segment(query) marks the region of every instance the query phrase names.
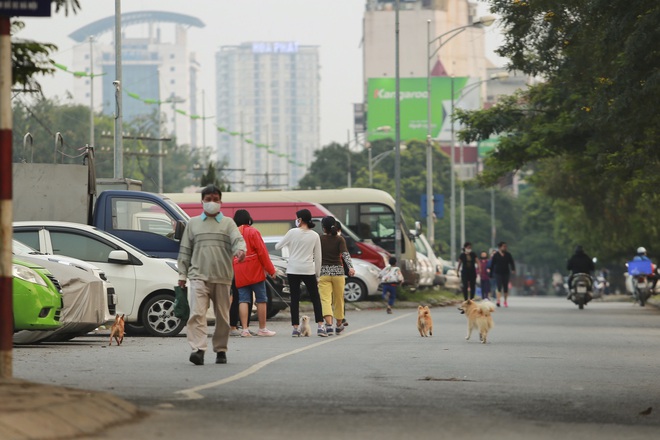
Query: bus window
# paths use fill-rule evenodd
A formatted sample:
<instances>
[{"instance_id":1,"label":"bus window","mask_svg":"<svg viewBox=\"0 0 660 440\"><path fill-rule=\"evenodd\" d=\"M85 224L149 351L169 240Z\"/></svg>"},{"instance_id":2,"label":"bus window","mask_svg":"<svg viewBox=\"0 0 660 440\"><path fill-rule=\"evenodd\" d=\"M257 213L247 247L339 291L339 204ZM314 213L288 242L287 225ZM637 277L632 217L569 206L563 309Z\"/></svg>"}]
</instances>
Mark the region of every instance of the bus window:
<instances>
[{"instance_id":1,"label":"bus window","mask_svg":"<svg viewBox=\"0 0 660 440\"><path fill-rule=\"evenodd\" d=\"M260 222L255 222L252 226L256 228L264 237L269 236L283 236L294 226L293 222L287 221L274 221L270 222L262 221L258 221Z\"/></svg>"}]
</instances>

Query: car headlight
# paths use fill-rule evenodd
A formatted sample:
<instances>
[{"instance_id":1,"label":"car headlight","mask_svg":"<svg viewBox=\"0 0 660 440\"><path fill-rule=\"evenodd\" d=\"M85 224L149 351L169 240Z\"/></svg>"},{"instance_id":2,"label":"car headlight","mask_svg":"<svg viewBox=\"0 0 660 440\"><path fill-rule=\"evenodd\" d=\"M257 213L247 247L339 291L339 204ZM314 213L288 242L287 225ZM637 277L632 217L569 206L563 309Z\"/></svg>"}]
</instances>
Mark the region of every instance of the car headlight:
<instances>
[{"instance_id":1,"label":"car headlight","mask_svg":"<svg viewBox=\"0 0 660 440\"><path fill-rule=\"evenodd\" d=\"M48 287L47 283L43 279L37 272L30 268L20 265L13 264L12 268L13 276L28 282L40 285L44 287Z\"/></svg>"},{"instance_id":2,"label":"car headlight","mask_svg":"<svg viewBox=\"0 0 660 440\"><path fill-rule=\"evenodd\" d=\"M176 261L166 261L167 265L173 269L174 271L178 273L178 265Z\"/></svg>"}]
</instances>

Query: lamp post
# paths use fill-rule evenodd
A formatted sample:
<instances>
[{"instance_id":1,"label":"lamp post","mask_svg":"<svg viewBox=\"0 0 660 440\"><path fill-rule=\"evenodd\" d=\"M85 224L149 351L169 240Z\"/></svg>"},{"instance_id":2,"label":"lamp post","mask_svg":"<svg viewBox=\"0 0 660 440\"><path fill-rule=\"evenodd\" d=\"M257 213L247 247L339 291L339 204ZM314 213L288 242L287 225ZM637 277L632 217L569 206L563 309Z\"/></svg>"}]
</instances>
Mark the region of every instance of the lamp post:
<instances>
[{"instance_id":1,"label":"lamp post","mask_svg":"<svg viewBox=\"0 0 660 440\"><path fill-rule=\"evenodd\" d=\"M395 255L397 262L401 261L402 246L401 215L401 203L400 148L400 83L399 43L399 9L400 5L399 0L396 0L395 5L395 209Z\"/></svg>"},{"instance_id":2,"label":"lamp post","mask_svg":"<svg viewBox=\"0 0 660 440\"><path fill-rule=\"evenodd\" d=\"M433 58L445 44L468 28L476 26L490 26L495 20L495 16L484 16L471 24L455 28L444 33L432 39L431 36L431 20L427 20L427 147L426 156L427 168L426 172L427 218L427 232L428 238L432 245L434 242L433 200L432 149L431 116L432 105L431 104L431 62ZM450 246L451 258L452 263L456 261L455 224L455 184L453 124L452 125L451 153L451 182L450 215L451 242ZM431 51L431 45L437 41L441 41L438 47ZM442 43L441 39L450 34L454 34ZM452 77L452 103L453 101L453 75Z\"/></svg>"},{"instance_id":3,"label":"lamp post","mask_svg":"<svg viewBox=\"0 0 660 440\"><path fill-rule=\"evenodd\" d=\"M508 78L509 74L506 72L499 72L499 73L491 75L491 77L474 83L461 91L461 96L454 103L454 94L452 89L452 118L453 118L454 106L459 103L461 99L474 90L478 89L478 86L488 81L495 80L502 80ZM466 239L465 226L465 214L464 187L461 183L460 190L460 223L461 243L465 243ZM460 168L462 174L464 170L464 147L462 142L459 147L460 155ZM453 141L454 125L454 121L452 120L452 139Z\"/></svg>"}]
</instances>

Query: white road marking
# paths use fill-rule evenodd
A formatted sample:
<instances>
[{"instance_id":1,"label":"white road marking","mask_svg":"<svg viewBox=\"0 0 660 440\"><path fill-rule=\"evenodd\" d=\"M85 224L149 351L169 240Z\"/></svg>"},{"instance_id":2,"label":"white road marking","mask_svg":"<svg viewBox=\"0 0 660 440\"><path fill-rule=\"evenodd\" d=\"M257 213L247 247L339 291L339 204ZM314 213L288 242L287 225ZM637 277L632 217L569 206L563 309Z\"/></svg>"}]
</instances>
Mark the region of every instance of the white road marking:
<instances>
[{"instance_id":1,"label":"white road marking","mask_svg":"<svg viewBox=\"0 0 660 440\"><path fill-rule=\"evenodd\" d=\"M205 398L199 392L205 390L218 387L247 377L257 372L266 366L281 359L288 357L325 344L341 340L365 331L371 330L409 316L415 313L407 313L377 324L346 333L339 336L334 336L313 344L293 350L289 352L280 354L255 364L243 371L232 376L213 382L182 390L176 391L175 394L182 394L181 400L197 400Z\"/></svg>"}]
</instances>

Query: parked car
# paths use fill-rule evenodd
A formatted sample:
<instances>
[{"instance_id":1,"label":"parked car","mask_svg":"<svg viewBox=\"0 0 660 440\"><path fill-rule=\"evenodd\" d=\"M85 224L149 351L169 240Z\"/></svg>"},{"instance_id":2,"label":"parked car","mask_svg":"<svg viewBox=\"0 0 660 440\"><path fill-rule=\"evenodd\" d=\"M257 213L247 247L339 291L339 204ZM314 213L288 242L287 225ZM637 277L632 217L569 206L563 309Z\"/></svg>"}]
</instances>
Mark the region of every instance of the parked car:
<instances>
[{"instance_id":1,"label":"parked car","mask_svg":"<svg viewBox=\"0 0 660 440\"><path fill-rule=\"evenodd\" d=\"M105 273L97 267L85 261L61 255L46 255L14 239L12 245L12 253L20 257L25 256L29 256L36 259L58 263L63 265L77 268L90 274L102 281L105 294L104 305L103 309L104 313L104 323L109 323L114 321L117 301L117 297L114 286L109 282Z\"/></svg>"},{"instance_id":2,"label":"parked car","mask_svg":"<svg viewBox=\"0 0 660 440\"><path fill-rule=\"evenodd\" d=\"M46 254L59 254L79 259L94 264L106 273L109 279L114 284L118 297L117 314L126 314L127 330L136 333L144 331L153 336L176 336L186 324L173 315L174 287L178 282L178 271L176 261L172 259L151 257L128 243L106 232L91 226L75 223L47 221L31 222L14 222L13 226L14 238Z\"/></svg>"},{"instance_id":3,"label":"parked car","mask_svg":"<svg viewBox=\"0 0 660 440\"><path fill-rule=\"evenodd\" d=\"M435 273L433 283L435 285L446 285L446 272L444 267L448 264L441 258L436 255L426 236L421 231L421 225L419 225L416 230L409 231L415 236L415 245L417 253L421 253L427 257ZM416 225L420 224L416 221Z\"/></svg>"},{"instance_id":4,"label":"parked car","mask_svg":"<svg viewBox=\"0 0 660 440\"><path fill-rule=\"evenodd\" d=\"M22 255L21 260L43 266L51 272L60 283L62 296L63 306L60 317L60 325L57 329L40 331L18 331L13 334L13 343L18 344L26 344L40 342L57 342L66 341L85 334L95 329L106 322L107 298L102 281L92 274L74 266L66 265L27 255Z\"/></svg>"},{"instance_id":5,"label":"parked car","mask_svg":"<svg viewBox=\"0 0 660 440\"><path fill-rule=\"evenodd\" d=\"M12 261L13 287L13 310L14 332L22 330L51 330L59 327L63 302L58 280L46 269L39 265L18 259L14 257Z\"/></svg>"},{"instance_id":6,"label":"parked car","mask_svg":"<svg viewBox=\"0 0 660 440\"><path fill-rule=\"evenodd\" d=\"M434 285L435 271L430 261L431 260L419 251L417 254L417 271L420 277L419 284L419 288L426 287L431 287Z\"/></svg>"},{"instance_id":7,"label":"parked car","mask_svg":"<svg viewBox=\"0 0 660 440\"><path fill-rule=\"evenodd\" d=\"M349 302L364 300L369 296L378 294L379 283L378 276L380 269L376 266L366 261L352 257L352 261L355 269L355 275L352 277L347 277L344 292L345 299ZM275 244L282 240L283 236L267 236L263 237L270 255L282 258L286 261L289 255L287 246L277 251L275 248Z\"/></svg>"}]
</instances>

